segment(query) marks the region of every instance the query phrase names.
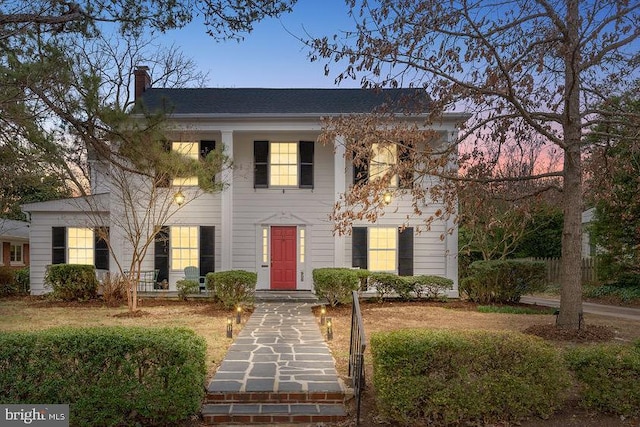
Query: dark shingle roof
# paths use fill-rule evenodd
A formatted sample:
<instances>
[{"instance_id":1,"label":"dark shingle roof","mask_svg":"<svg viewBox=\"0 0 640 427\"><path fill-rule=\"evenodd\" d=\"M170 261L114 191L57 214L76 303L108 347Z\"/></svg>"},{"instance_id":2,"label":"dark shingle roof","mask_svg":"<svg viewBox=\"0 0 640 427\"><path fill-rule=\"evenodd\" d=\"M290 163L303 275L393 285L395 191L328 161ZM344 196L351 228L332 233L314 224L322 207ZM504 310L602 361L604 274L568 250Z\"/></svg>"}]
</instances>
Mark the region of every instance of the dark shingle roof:
<instances>
[{"instance_id":1,"label":"dark shingle roof","mask_svg":"<svg viewBox=\"0 0 640 427\"><path fill-rule=\"evenodd\" d=\"M150 88L142 94L142 104L150 111L163 110L171 114L212 115L323 115L354 113L368 113L386 106L393 112L426 112L428 97L424 91L417 89L392 89L376 90L354 89L277 89L255 88L190 88L184 89ZM412 105L410 109L406 108L408 103Z\"/></svg>"}]
</instances>

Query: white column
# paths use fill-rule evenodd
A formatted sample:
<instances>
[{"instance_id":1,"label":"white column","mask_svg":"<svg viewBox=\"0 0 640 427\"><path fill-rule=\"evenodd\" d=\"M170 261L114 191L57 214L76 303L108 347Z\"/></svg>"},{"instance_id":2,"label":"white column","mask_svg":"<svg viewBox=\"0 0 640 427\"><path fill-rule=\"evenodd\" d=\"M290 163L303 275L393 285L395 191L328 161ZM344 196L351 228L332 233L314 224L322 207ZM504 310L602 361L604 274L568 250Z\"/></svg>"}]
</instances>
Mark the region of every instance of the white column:
<instances>
[{"instance_id":1,"label":"white column","mask_svg":"<svg viewBox=\"0 0 640 427\"><path fill-rule=\"evenodd\" d=\"M458 215L457 209L446 221L445 242L445 276L454 281L454 288L449 294L450 297L459 297L458 284L458 279L459 269L458 264L459 260L458 253L458 224L455 220L455 216ZM455 130L447 132L447 144L450 145L457 137L457 131ZM452 159L449 164L450 168L455 169L456 167L455 159Z\"/></svg>"},{"instance_id":2,"label":"white column","mask_svg":"<svg viewBox=\"0 0 640 427\"><path fill-rule=\"evenodd\" d=\"M221 270L224 271L233 269L233 170L229 167L221 172L221 179L225 187L221 195L221 222L222 226L221 235ZM224 152L232 161L233 157L233 131L222 131L222 143L224 148Z\"/></svg>"},{"instance_id":3,"label":"white column","mask_svg":"<svg viewBox=\"0 0 640 427\"><path fill-rule=\"evenodd\" d=\"M338 136L334 143L335 147L334 154L334 203L338 202L340 195L346 191L346 177L345 142L343 137ZM350 267L345 262L345 248L346 240L345 236L336 235L334 238L334 267Z\"/></svg>"}]
</instances>

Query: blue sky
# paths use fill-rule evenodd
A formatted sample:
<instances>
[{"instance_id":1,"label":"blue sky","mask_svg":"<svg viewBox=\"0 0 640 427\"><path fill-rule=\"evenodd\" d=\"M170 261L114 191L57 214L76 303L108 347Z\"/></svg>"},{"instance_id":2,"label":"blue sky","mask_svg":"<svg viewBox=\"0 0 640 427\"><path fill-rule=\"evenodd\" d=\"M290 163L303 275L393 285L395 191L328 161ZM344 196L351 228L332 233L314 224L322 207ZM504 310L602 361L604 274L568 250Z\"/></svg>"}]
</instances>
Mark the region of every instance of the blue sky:
<instances>
[{"instance_id":1,"label":"blue sky","mask_svg":"<svg viewBox=\"0 0 640 427\"><path fill-rule=\"evenodd\" d=\"M277 88L290 87L299 88L304 87L323 88L334 87L335 70L330 77L324 75L324 60L311 63L307 56L308 50L287 31L302 36L306 31L314 36L329 35L351 27L344 0L299 0L294 7L294 12L283 16L279 19L267 19L255 25L254 31L246 36L244 41L217 42L206 34L206 30L201 21L193 22L185 28L168 32L161 37L160 41L166 44L176 43L187 56L195 60L202 70L209 73L208 87L254 87ZM359 87L359 81L341 82L340 87Z\"/></svg>"}]
</instances>

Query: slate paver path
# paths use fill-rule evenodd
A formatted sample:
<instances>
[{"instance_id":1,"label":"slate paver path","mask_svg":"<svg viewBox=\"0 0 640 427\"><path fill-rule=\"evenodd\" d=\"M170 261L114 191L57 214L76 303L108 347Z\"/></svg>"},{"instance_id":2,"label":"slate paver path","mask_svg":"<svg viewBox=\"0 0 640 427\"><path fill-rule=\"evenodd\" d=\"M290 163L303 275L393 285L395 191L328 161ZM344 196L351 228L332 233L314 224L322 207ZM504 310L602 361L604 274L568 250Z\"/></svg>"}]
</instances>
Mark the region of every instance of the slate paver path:
<instances>
[{"instance_id":1,"label":"slate paver path","mask_svg":"<svg viewBox=\"0 0 640 427\"><path fill-rule=\"evenodd\" d=\"M343 405L345 388L338 376L333 358L324 340L309 303L291 302L264 302L259 304L230 348L221 365L207 388L207 404L203 408L203 417L212 422L263 422L286 421L294 422L299 421L333 421L345 416Z\"/></svg>"}]
</instances>

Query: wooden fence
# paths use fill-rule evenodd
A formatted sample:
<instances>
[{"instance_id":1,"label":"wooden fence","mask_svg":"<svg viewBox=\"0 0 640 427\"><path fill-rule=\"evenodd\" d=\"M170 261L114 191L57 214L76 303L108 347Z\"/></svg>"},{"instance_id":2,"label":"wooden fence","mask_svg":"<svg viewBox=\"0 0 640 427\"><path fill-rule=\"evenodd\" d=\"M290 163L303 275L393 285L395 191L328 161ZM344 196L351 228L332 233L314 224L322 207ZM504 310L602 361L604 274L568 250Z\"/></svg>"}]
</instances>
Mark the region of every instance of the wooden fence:
<instances>
[{"instance_id":1,"label":"wooden fence","mask_svg":"<svg viewBox=\"0 0 640 427\"><path fill-rule=\"evenodd\" d=\"M529 260L536 261L542 261L546 263L547 269L547 279L549 284L560 284L560 272L561 258L528 258ZM582 275L581 280L583 284L586 284L597 280L597 262L595 257L591 257L589 258L582 258Z\"/></svg>"}]
</instances>

